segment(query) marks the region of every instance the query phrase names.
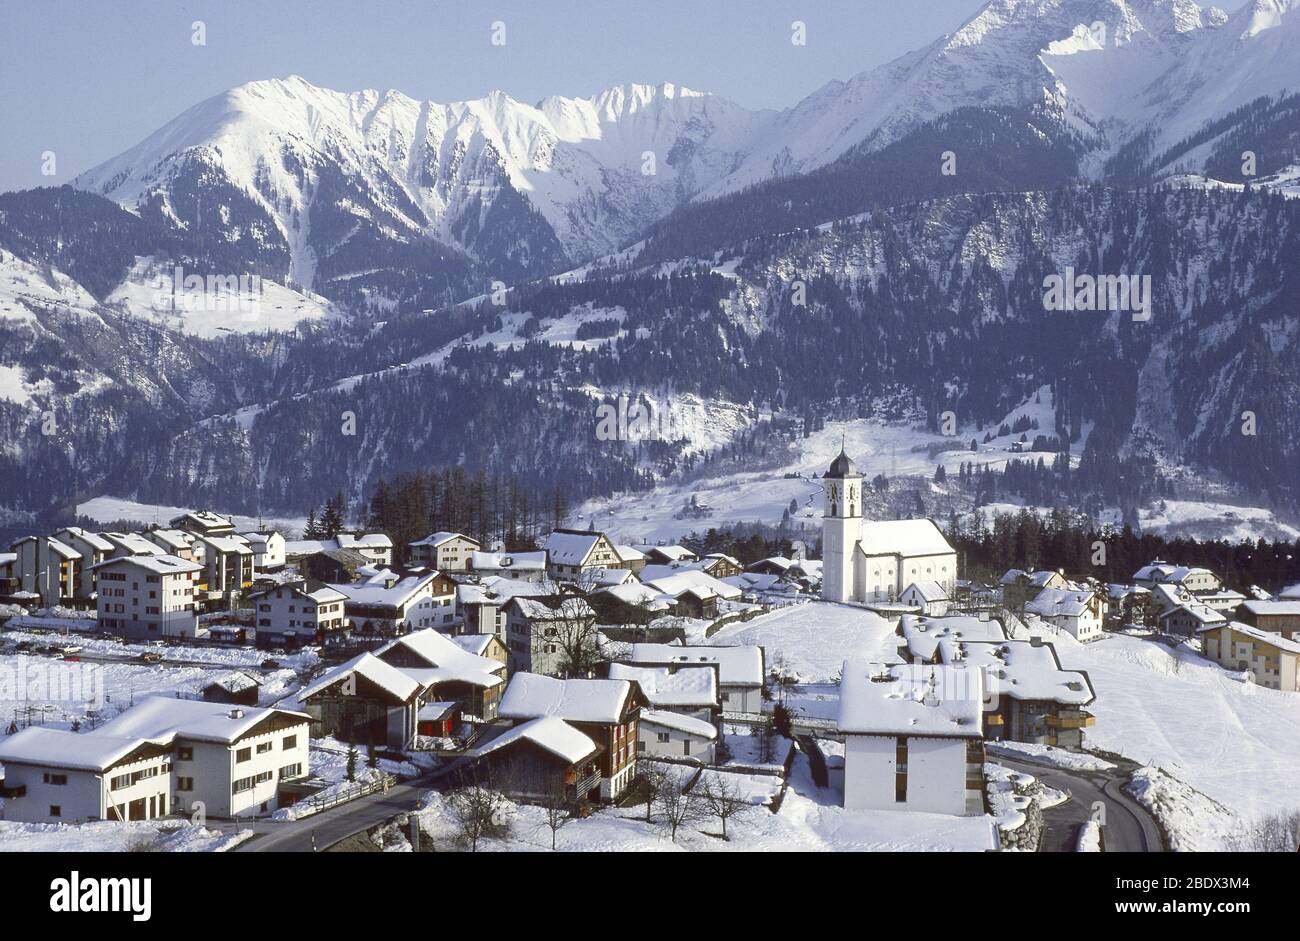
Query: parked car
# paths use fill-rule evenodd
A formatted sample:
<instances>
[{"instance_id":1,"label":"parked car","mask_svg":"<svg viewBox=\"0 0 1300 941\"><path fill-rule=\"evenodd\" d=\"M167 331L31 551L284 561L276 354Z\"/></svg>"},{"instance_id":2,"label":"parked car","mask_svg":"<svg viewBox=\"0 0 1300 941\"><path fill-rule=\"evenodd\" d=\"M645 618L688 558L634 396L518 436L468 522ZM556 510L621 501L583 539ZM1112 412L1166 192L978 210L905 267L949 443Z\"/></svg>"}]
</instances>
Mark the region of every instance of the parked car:
<instances>
[{"instance_id":1,"label":"parked car","mask_svg":"<svg viewBox=\"0 0 1300 941\"><path fill-rule=\"evenodd\" d=\"M145 651L140 654L138 659L146 663L160 663L162 659L162 654L152 651Z\"/></svg>"},{"instance_id":2,"label":"parked car","mask_svg":"<svg viewBox=\"0 0 1300 941\"><path fill-rule=\"evenodd\" d=\"M261 665L263 669L271 670L280 669L281 667L280 662L274 659L267 659L263 661Z\"/></svg>"}]
</instances>

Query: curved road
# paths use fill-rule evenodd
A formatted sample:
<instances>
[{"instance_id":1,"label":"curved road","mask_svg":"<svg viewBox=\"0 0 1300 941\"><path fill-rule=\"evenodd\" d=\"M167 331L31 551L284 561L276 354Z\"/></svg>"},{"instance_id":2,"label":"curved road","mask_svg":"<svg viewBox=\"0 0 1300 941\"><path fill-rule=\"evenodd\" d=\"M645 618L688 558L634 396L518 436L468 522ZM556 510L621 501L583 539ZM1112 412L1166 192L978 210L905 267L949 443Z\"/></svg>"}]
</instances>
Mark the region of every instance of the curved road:
<instances>
[{"instance_id":1,"label":"curved road","mask_svg":"<svg viewBox=\"0 0 1300 941\"><path fill-rule=\"evenodd\" d=\"M1091 818L1094 806L1100 803L1104 808L1103 840L1105 852L1163 852L1164 848L1159 829L1148 812L1122 791L1127 778L1113 771L1091 772L1067 770L1048 765L991 754L987 760L1035 777L1046 785L1070 793L1070 799L1065 803L1043 811L1045 828L1040 852L1076 852L1079 826Z\"/></svg>"}]
</instances>

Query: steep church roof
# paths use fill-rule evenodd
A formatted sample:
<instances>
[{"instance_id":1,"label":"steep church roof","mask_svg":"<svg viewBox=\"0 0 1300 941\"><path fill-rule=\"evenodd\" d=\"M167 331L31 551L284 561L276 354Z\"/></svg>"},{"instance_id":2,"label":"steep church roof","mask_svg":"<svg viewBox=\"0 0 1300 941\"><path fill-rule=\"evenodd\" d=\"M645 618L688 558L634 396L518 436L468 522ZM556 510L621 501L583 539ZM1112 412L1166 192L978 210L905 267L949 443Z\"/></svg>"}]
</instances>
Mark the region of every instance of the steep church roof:
<instances>
[{"instance_id":1,"label":"steep church roof","mask_svg":"<svg viewBox=\"0 0 1300 941\"><path fill-rule=\"evenodd\" d=\"M843 478L851 476L857 476L858 472L854 463L848 456L842 446L841 452L832 462L828 471L825 476L832 478Z\"/></svg>"}]
</instances>

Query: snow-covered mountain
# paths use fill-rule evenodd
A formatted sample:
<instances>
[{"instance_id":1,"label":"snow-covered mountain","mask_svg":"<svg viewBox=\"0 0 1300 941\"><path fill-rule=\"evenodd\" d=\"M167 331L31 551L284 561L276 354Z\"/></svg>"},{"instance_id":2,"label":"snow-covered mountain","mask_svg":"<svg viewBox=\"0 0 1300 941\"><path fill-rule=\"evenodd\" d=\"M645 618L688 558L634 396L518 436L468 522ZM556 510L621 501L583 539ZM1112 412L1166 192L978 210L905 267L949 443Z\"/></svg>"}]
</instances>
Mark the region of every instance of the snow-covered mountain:
<instances>
[{"instance_id":1,"label":"snow-covered mountain","mask_svg":"<svg viewBox=\"0 0 1300 941\"><path fill-rule=\"evenodd\" d=\"M156 202L161 213L185 224L200 222L203 207L176 199L177 190L221 184L249 195L253 217L270 222L260 237L287 247L293 279L311 287L322 263L358 234L374 227L392 239L432 237L479 260L491 275L511 279L552 269L563 262L609 251L730 170L744 144L769 116L671 84L618 86L590 98L550 97L532 107L497 91L477 100L445 104L417 101L395 91L335 92L294 77L249 83L196 105L130 150L79 177L74 184L140 210ZM221 219L231 237L239 221Z\"/></svg>"}]
</instances>

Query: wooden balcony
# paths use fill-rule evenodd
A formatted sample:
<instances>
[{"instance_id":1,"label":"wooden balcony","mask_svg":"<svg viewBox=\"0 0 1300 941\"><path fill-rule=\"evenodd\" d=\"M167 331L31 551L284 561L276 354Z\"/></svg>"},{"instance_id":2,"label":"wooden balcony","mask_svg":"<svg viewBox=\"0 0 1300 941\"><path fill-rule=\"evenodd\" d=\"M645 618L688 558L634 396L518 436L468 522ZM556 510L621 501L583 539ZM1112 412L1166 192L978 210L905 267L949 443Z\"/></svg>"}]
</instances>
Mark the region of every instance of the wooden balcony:
<instances>
[{"instance_id":1,"label":"wooden balcony","mask_svg":"<svg viewBox=\"0 0 1300 941\"><path fill-rule=\"evenodd\" d=\"M1095 724L1095 716L1087 713L1080 714L1050 715L1045 717L1044 722L1050 728L1061 730L1073 730L1089 728Z\"/></svg>"}]
</instances>

